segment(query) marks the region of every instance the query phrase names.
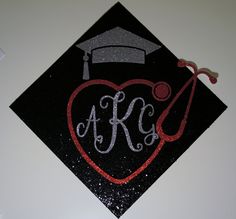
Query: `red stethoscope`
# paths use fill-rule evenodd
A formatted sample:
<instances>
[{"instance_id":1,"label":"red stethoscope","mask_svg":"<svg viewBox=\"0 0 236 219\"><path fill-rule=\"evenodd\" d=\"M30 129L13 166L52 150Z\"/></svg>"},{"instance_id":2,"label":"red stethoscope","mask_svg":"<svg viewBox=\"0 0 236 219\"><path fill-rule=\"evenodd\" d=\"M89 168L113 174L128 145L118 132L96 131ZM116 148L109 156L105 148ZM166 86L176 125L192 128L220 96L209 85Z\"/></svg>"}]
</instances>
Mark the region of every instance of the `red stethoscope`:
<instances>
[{"instance_id":1,"label":"red stethoscope","mask_svg":"<svg viewBox=\"0 0 236 219\"><path fill-rule=\"evenodd\" d=\"M178 140L183 134L187 121L192 102L196 87L197 77L201 74L205 74L214 85L217 81L218 74L209 70L205 68L198 69L196 65L192 62L187 61L180 59L178 63L178 67L191 67L194 72L193 76L190 78L178 92L169 104L167 108L162 112L156 123L156 132L159 136L160 140L156 148L147 160L136 170L128 176L122 179L115 178L99 167L89 156L84 150L80 144L78 140L72 124L72 120L71 109L74 99L80 91L92 85L97 84L102 84L112 88L116 90L120 90L130 85L135 84L145 84L152 87L152 93L154 98L158 101L163 101L167 100L170 96L171 90L170 86L165 82L159 82L155 84L149 81L137 80L129 81L119 86L111 82L103 80L94 80L86 82L78 87L72 94L68 103L67 112L68 122L68 126L72 136L73 141L74 141L77 148L83 157L91 167L108 180L113 183L121 185L127 183L146 169L151 162L155 159L165 144L165 142L172 142ZM186 109L178 130L175 134L169 135L163 131L163 124L168 115L170 111L183 93L187 89L190 84L192 84L192 88L190 94Z\"/></svg>"},{"instance_id":2,"label":"red stethoscope","mask_svg":"<svg viewBox=\"0 0 236 219\"><path fill-rule=\"evenodd\" d=\"M206 68L202 68L198 69L195 63L181 59L180 59L178 63L178 67L190 67L193 69L194 73L193 75L184 85L178 92L168 106L162 113L158 119L156 123L156 129L158 136L159 134L160 139L166 142L172 142L178 140L182 135L184 131L191 106L193 97L195 92L197 80L197 77L201 74L205 74L209 79L212 84L215 84L217 81L218 74L214 72L213 72ZM166 134L163 129L163 124L170 111L181 95L192 82L192 87L191 91L187 105L184 115L184 116L181 122L178 130L175 134L171 135Z\"/></svg>"}]
</instances>

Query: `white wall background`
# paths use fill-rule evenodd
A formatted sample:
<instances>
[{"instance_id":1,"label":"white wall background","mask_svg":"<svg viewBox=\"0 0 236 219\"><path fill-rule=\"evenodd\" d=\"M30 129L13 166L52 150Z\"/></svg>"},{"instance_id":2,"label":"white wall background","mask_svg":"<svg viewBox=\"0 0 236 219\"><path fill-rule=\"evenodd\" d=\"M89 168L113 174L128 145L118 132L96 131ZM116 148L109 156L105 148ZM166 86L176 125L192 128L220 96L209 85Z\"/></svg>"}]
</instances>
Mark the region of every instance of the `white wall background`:
<instances>
[{"instance_id":1,"label":"white wall background","mask_svg":"<svg viewBox=\"0 0 236 219\"><path fill-rule=\"evenodd\" d=\"M26 0L0 0L0 47L5 51L6 55L0 63L0 219L95 219L99 218L108 219L115 219L115 217L62 163L33 133L8 107L11 103L51 65L56 61L63 52L71 45L114 4L115 0ZM235 86L236 78L236 1L232 0L124 0L120 2L177 56L193 60L201 67L207 67L220 73L219 84L209 86L229 107L226 111L190 148L163 176L123 215L122 219L162 218L167 219L232 219L236 218L236 176L235 169L236 165L235 122L236 103L235 98L236 90Z\"/></svg>"}]
</instances>

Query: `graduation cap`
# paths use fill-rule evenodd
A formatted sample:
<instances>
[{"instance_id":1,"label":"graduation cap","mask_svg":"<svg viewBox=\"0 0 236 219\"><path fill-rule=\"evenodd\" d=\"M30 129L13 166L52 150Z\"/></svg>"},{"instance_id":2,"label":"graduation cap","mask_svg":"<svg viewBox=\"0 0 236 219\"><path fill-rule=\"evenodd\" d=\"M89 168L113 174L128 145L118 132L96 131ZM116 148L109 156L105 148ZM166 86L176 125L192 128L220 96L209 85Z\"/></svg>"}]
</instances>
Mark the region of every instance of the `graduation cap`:
<instances>
[{"instance_id":1,"label":"graduation cap","mask_svg":"<svg viewBox=\"0 0 236 219\"><path fill-rule=\"evenodd\" d=\"M34 83L15 100L11 108L48 147L99 199L115 215L119 218L191 145L215 120L227 108L204 84L197 80L198 73L207 69L199 69L192 63L190 63L196 74L189 71L184 60L179 61L163 44L158 45L158 40L132 15L119 3L116 3L84 36L71 47ZM118 63L130 63L125 74L120 74L112 77L113 64L101 66L104 71L99 72L100 79L88 81L78 80L77 57L80 49L84 56L84 79L89 80L89 72L88 63L115 63L116 73L123 69L123 65ZM153 59L159 59L150 66L144 66L138 71L128 71L139 65L147 64L146 55L152 54ZM107 148L113 146L109 153L103 153ZM115 122L116 131L114 132L112 127ZM215 75L208 71L210 78ZM126 31L120 27L130 27ZM89 33L95 33L91 37L87 37ZM157 43L150 42L148 36ZM141 72L148 72L140 77ZM142 37L135 34L142 33ZM114 144L110 143L112 137ZM82 57L78 62L83 62Z\"/></svg>"},{"instance_id":2,"label":"graduation cap","mask_svg":"<svg viewBox=\"0 0 236 219\"><path fill-rule=\"evenodd\" d=\"M85 53L83 59L84 60L83 77L84 80L89 80L90 77L89 72L88 62L89 58L88 54L90 54L92 58L92 63L107 63L111 62L122 63L130 63L145 64L145 56L159 49L161 46L156 44L120 27L115 27L81 43L76 45L78 48L82 49Z\"/></svg>"}]
</instances>

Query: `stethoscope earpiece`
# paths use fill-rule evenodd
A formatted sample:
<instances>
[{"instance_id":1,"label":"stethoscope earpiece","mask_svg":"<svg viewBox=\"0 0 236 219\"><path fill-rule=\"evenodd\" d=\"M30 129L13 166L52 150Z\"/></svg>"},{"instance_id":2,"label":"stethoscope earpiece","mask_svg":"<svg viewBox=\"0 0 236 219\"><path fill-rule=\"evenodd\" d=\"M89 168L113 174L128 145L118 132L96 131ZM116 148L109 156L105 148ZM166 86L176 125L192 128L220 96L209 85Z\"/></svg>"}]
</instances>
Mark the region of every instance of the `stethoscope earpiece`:
<instances>
[{"instance_id":1,"label":"stethoscope earpiece","mask_svg":"<svg viewBox=\"0 0 236 219\"><path fill-rule=\"evenodd\" d=\"M170 142L178 140L183 134L185 127L187 123L187 120L191 106L193 97L195 92L197 80L198 75L203 74L205 74L209 79L212 84L215 84L217 81L218 73L213 72L209 69L205 68L198 69L196 64L194 62L183 60L185 59L180 59L177 64L178 67L189 67L193 69L193 73L192 77L188 80L175 96L168 106L162 113L158 119L156 123L156 130L160 138L166 142ZM166 134L163 129L163 124L170 111L179 98L191 83L193 83L191 91L184 115L183 119L182 119L178 130L175 134L171 135ZM157 83L154 87L153 92L154 96L157 100L161 99L158 97L162 96L159 91L159 86L161 86ZM162 90L168 90L166 86L165 89ZM166 82L162 82L160 83L164 83ZM165 95L167 92L165 91Z\"/></svg>"}]
</instances>

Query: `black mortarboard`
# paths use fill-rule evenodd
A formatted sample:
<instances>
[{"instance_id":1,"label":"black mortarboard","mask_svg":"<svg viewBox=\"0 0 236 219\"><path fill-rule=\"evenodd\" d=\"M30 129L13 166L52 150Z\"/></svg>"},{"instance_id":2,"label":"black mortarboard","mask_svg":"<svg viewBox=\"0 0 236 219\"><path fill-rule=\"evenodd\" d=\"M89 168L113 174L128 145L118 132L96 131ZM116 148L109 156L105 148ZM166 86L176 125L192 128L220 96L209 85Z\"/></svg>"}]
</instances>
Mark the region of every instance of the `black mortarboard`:
<instances>
[{"instance_id":1,"label":"black mortarboard","mask_svg":"<svg viewBox=\"0 0 236 219\"><path fill-rule=\"evenodd\" d=\"M186 62L181 59L181 62L132 15L118 2L62 55L58 60L10 106L17 114L77 177L119 218L192 144L215 120L227 107L202 83L197 78L199 71L206 71L206 69L199 69L191 62L195 75L186 68ZM93 71L99 72L89 80L88 63L108 63L103 65L96 66ZM84 65L84 70L83 81L77 71ZM85 52L84 59L77 57L80 52L79 48ZM212 75L207 70L210 80ZM151 55L145 60L147 54Z\"/></svg>"},{"instance_id":2,"label":"black mortarboard","mask_svg":"<svg viewBox=\"0 0 236 219\"><path fill-rule=\"evenodd\" d=\"M83 58L84 62L83 77L84 80L89 80L90 76L89 77L88 58L89 60L88 54L91 54L92 58L92 63L98 63L119 62L145 64L145 56L162 47L158 45L135 34L120 27L115 27L81 43L76 45L78 48L82 49L85 53Z\"/></svg>"}]
</instances>

